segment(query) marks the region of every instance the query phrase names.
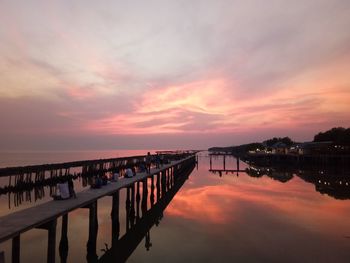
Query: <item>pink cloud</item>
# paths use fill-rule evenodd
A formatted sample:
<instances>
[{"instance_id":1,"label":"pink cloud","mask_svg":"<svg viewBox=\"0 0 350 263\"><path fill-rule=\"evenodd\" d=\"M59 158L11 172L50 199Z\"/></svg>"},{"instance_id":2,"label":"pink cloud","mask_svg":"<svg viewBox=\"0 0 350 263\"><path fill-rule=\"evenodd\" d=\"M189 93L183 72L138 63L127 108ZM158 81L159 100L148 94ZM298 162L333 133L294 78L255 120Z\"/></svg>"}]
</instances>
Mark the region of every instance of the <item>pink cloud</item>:
<instances>
[{"instance_id":1,"label":"pink cloud","mask_svg":"<svg viewBox=\"0 0 350 263\"><path fill-rule=\"evenodd\" d=\"M89 99L96 96L96 91L95 93L92 89L80 87L78 86L71 86L67 88L67 92L68 96L74 99L81 100Z\"/></svg>"}]
</instances>

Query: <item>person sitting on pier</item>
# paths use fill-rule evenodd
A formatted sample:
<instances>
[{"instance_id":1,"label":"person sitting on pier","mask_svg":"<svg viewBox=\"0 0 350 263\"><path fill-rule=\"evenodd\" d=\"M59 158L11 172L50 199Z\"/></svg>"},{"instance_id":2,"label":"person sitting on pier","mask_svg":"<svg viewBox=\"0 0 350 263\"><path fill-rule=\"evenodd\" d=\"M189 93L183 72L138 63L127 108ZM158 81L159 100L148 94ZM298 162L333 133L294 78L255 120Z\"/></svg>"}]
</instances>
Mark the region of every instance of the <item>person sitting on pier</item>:
<instances>
[{"instance_id":1,"label":"person sitting on pier","mask_svg":"<svg viewBox=\"0 0 350 263\"><path fill-rule=\"evenodd\" d=\"M60 183L57 184L56 192L58 189L59 193L60 194L56 194L52 196L54 199L55 200L62 200L69 199L71 197L70 194L68 181L64 181L61 178Z\"/></svg>"},{"instance_id":2,"label":"person sitting on pier","mask_svg":"<svg viewBox=\"0 0 350 263\"><path fill-rule=\"evenodd\" d=\"M98 176L93 176L91 184L91 188L95 189L100 188L101 188L102 184L102 181L100 177Z\"/></svg>"},{"instance_id":3,"label":"person sitting on pier","mask_svg":"<svg viewBox=\"0 0 350 263\"><path fill-rule=\"evenodd\" d=\"M70 196L71 197L77 198L76 195L74 188L74 184L71 176L68 181L69 190Z\"/></svg>"},{"instance_id":4,"label":"person sitting on pier","mask_svg":"<svg viewBox=\"0 0 350 263\"><path fill-rule=\"evenodd\" d=\"M139 172L143 173L147 171L146 168L145 163L141 162L140 164L139 162L139 168L138 166L139 170L138 168Z\"/></svg>"},{"instance_id":5,"label":"person sitting on pier","mask_svg":"<svg viewBox=\"0 0 350 263\"><path fill-rule=\"evenodd\" d=\"M107 185L108 183L108 178L106 174L104 174L101 176L102 184L103 185Z\"/></svg>"},{"instance_id":6,"label":"person sitting on pier","mask_svg":"<svg viewBox=\"0 0 350 263\"><path fill-rule=\"evenodd\" d=\"M118 181L119 177L119 169L116 169L113 174L112 182L113 181Z\"/></svg>"},{"instance_id":7,"label":"person sitting on pier","mask_svg":"<svg viewBox=\"0 0 350 263\"><path fill-rule=\"evenodd\" d=\"M132 178L134 174L133 173L132 169L131 168L127 168L125 172L125 178Z\"/></svg>"}]
</instances>

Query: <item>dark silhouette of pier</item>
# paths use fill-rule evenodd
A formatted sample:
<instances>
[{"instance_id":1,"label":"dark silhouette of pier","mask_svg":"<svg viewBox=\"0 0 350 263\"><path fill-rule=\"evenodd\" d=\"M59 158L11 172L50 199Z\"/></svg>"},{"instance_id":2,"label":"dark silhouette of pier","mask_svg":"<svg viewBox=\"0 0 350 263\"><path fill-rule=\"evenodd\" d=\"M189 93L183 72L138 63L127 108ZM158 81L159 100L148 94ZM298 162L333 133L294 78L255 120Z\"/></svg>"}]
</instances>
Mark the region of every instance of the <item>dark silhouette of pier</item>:
<instances>
[{"instance_id":1,"label":"dark silhouette of pier","mask_svg":"<svg viewBox=\"0 0 350 263\"><path fill-rule=\"evenodd\" d=\"M107 185L99 189L89 189L78 193L76 199L70 199L62 201L53 201L17 212L8 215L0 218L0 243L7 240L12 239L12 262L20 262L20 234L34 228L47 229L48 237L47 262L55 262L56 240L56 227L59 216L62 220L61 240L59 246L60 257L62 262L66 262L68 254L68 239L67 234L68 216L69 212L79 208L84 208L89 209L89 236L87 244L87 258L88 262L95 262L98 260L96 252L96 241L98 229L97 208L97 200L102 197L107 196L112 196L112 208L111 212L112 224L112 246L113 250L108 249L107 251L119 251L116 244L125 244L128 239L135 240L131 236L141 235L134 229L138 229L144 234L145 225L149 226L154 213L166 207L166 200L170 201L172 197L166 198L167 194L171 197L171 193L175 194L175 184L183 174L189 174L193 169L196 162L195 153L185 153L187 154L175 155L170 162L157 169L152 169L150 174L144 173L140 173L131 178L125 178ZM127 210L127 235L119 240L119 190L122 188L127 188L126 208ZM150 197L152 214L148 209L147 204L148 192L147 183L151 179L151 190ZM93 171L109 171L110 167L102 165L100 160L93 165L98 164L98 167L104 169L96 169ZM150 248L150 233L146 231L146 245ZM106 253L105 258L110 257L111 252ZM122 260L126 256L119 256ZM142 184L142 188L140 191L140 184ZM156 188L156 195L153 193ZM117 253L111 253L115 256Z\"/></svg>"},{"instance_id":2,"label":"dark silhouette of pier","mask_svg":"<svg viewBox=\"0 0 350 263\"><path fill-rule=\"evenodd\" d=\"M12 205L19 206L24 201L30 202L39 200L45 197L46 191L48 187L50 196L56 192L56 186L62 179L66 181L71 180L81 179L82 185L84 187L88 186L90 181L93 176L101 176L107 174L112 174L116 171L123 174L127 168L135 169L139 169L146 166L146 156L134 156L127 157L104 159L81 161L62 163L37 165L33 165L20 167L0 168L0 177L4 177L8 178L8 184L4 186L0 186L0 196L8 193L8 205L10 209ZM177 152L167 151L163 153L158 153L158 157L161 156L162 163L166 164L174 160L178 160L192 153L196 153L196 151ZM152 166L157 168L156 154L152 156Z\"/></svg>"},{"instance_id":3,"label":"dark silhouette of pier","mask_svg":"<svg viewBox=\"0 0 350 263\"><path fill-rule=\"evenodd\" d=\"M137 201L137 194L136 197L136 218L133 218L134 214L133 213L129 213L128 208L132 207L134 203L129 203L126 205L127 213L127 222L129 222L127 232L123 236L118 239L118 232L113 232L111 248L107 249L104 255L99 258L97 262L125 262L144 238L145 240L145 247L148 251L152 245L151 241L150 232L151 228L155 225L158 225L163 216L163 212L171 201L175 195L185 182L195 166L193 165L186 168L180 175L175 178L172 176L168 177L169 183L167 182L167 178L163 179L160 179L159 184L157 182L156 189L157 200L154 204L152 201L152 189L150 194L151 206L148 210L147 204L148 192L145 187L145 184L141 185L143 189L142 193L141 208L138 204L140 200ZM155 188L153 182L151 185L151 189ZM140 217L140 209L142 213ZM162 175L157 174L157 177Z\"/></svg>"}]
</instances>

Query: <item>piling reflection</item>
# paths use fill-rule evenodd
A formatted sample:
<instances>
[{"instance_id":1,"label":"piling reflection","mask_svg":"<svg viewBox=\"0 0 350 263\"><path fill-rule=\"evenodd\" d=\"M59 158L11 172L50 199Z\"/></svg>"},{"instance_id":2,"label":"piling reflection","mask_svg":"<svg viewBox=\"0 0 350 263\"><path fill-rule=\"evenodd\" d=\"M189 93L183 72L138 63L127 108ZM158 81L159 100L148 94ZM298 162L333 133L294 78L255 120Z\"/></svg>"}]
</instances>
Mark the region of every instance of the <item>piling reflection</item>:
<instances>
[{"instance_id":1,"label":"piling reflection","mask_svg":"<svg viewBox=\"0 0 350 263\"><path fill-rule=\"evenodd\" d=\"M112 195L111 224L112 224L111 241L111 247L105 244L104 253L99 259L97 252L97 238L98 230L97 207L97 200L85 208L89 208L89 232L86 258L87 262L125 262L141 242L144 238L144 246L147 251L152 247L151 234L151 229L154 225L158 226L160 221L163 217L163 212L175 195L185 182L195 166L194 162L187 165L171 168L153 175L140 181L138 181L126 187L125 209L126 221L126 233L120 237L120 222L119 218L120 210L120 190ZM67 231L68 215L62 216L62 224L61 237L59 245L59 255L62 262L67 262L68 252L69 248Z\"/></svg>"},{"instance_id":2,"label":"piling reflection","mask_svg":"<svg viewBox=\"0 0 350 263\"><path fill-rule=\"evenodd\" d=\"M157 174L154 179L150 178L151 184L151 192L149 196L147 184L147 180L142 181L140 184L138 182L133 185L127 193L126 207L127 213L126 212L127 218L126 222L128 227L126 233L121 237L112 239L112 244L111 248L107 248L105 253L96 261L101 262L125 262L144 238L144 245L146 250L148 250L152 247L151 234L151 229L155 224L157 227L163 216L163 212L175 195L185 182L195 166L194 164L184 170ZM136 187L136 199L134 203L131 201L133 196L128 197L135 185ZM132 207L136 203L136 220L133 220ZM157 201L152 201L152 189L156 190ZM119 225L119 221L112 220L112 224ZM150 199L151 206L148 208L148 199ZM156 187L154 187L154 180L156 179ZM120 229L119 226L114 228ZM140 195L140 202L138 196Z\"/></svg>"},{"instance_id":3,"label":"piling reflection","mask_svg":"<svg viewBox=\"0 0 350 263\"><path fill-rule=\"evenodd\" d=\"M244 170L239 170L239 166L237 164L237 169L225 169L225 161L223 161L223 169L212 169L212 158L210 158L210 167L209 171L222 177L225 174L238 174L240 172L244 172L251 177L259 178L266 176L282 183L286 183L293 179L294 175L307 182L315 185L315 191L316 191L322 194L326 194L335 199L345 200L350 199L350 172L344 167L328 167L324 165L320 166L316 165L301 169L301 168L293 166L265 166L250 164L250 166ZM224 160L228 157L224 156L216 156L216 158L221 158Z\"/></svg>"},{"instance_id":4,"label":"piling reflection","mask_svg":"<svg viewBox=\"0 0 350 263\"><path fill-rule=\"evenodd\" d=\"M195 158L193 154L188 153L172 157L180 161L162 167L150 174L140 174L131 180L124 180L116 184L108 184L108 172L113 175L112 180L117 181L119 176L123 176L119 166L117 174L115 162L103 161L83 166L83 173L71 173L70 168L60 168L60 172L50 172L50 178L46 178L46 169L36 173L35 183L29 180L34 172L30 171L24 176L16 176L15 184L11 186L11 174L9 185L1 190L10 193L16 193L20 203L27 191L45 195L45 187L49 186L51 195L57 182L64 184L77 178L83 178L83 185L88 184L93 177L106 178L105 187L94 187L93 183L90 188L102 188L97 190L85 191L79 194L80 198L73 198L66 202L50 202L28 209L2 217L3 225L11 225L16 217L26 218L28 213L37 214L35 210L50 212L45 214L43 220L39 221L35 218L30 222L27 230L22 224L15 226L20 230L13 231L13 233L3 232L1 242L12 239L12 262L20 262L20 235L26 231L33 228L43 229L47 231L48 240L47 253L47 262L55 262L56 250L56 231L57 219L62 216L61 235L58 249L61 262L67 262L69 249L68 230L68 213L78 208L88 209L88 236L86 246L86 262L96 262L100 260L97 251L97 238L99 226L97 200L105 196L112 196L111 223L112 228L111 241L111 248L105 247L106 255L115 255L114 250L127 245L128 249L123 249L123 254L118 254L116 258L123 262L133 252L129 249L140 243L140 230L142 235L141 239L145 236L145 247L148 251L152 245L150 229L153 224L158 224L163 215L162 212L183 183L179 184L181 178L187 178L194 168L195 164ZM120 238L119 205L119 187L126 188L125 206L126 212L126 234ZM20 167L0 170L6 177L8 173L21 171ZM141 163L124 163L125 168L132 164L136 175L136 164L142 167ZM41 169L43 166L33 166L25 169ZM60 189L62 196L64 192ZM129 250L128 254L124 253Z\"/></svg>"},{"instance_id":5,"label":"piling reflection","mask_svg":"<svg viewBox=\"0 0 350 263\"><path fill-rule=\"evenodd\" d=\"M295 175L300 178L307 182L311 183L315 185L315 191L316 191L322 194L326 194L331 197L343 200L350 199L350 174L346 171L338 170L317 169L317 167L308 170L280 168L272 167L255 167L251 166L247 171L247 174L253 177L256 177L256 175L263 176L265 175L275 180L285 183L292 179Z\"/></svg>"}]
</instances>

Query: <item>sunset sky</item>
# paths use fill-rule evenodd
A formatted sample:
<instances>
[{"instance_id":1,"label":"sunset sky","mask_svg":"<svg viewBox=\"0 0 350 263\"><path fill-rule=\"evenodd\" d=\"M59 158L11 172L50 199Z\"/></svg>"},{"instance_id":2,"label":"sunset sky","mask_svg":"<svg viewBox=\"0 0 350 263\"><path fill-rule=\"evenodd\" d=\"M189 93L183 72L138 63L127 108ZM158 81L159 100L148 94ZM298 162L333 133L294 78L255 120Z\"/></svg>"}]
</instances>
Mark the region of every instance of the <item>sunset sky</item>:
<instances>
[{"instance_id":1,"label":"sunset sky","mask_svg":"<svg viewBox=\"0 0 350 263\"><path fill-rule=\"evenodd\" d=\"M350 0L263 1L259 0L175 1L32 1L0 0L0 150L59 150L125 148L135 149L158 148L201 148L233 145L262 140L275 136L289 136L298 141L312 140L315 133L337 126L350 127Z\"/></svg>"}]
</instances>

